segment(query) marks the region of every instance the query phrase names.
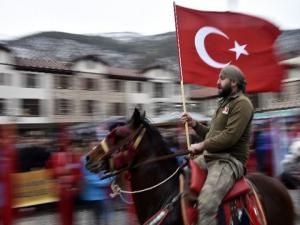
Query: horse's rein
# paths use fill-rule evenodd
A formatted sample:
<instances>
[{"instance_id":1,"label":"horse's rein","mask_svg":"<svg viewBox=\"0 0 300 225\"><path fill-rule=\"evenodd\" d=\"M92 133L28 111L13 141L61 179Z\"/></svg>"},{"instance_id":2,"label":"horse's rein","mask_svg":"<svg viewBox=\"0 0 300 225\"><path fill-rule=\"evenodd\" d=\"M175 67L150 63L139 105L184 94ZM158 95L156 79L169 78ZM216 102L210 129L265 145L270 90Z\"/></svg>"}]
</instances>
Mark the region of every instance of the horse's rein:
<instances>
[{"instance_id":1,"label":"horse's rein","mask_svg":"<svg viewBox=\"0 0 300 225\"><path fill-rule=\"evenodd\" d=\"M115 176L121 173L130 169L132 169L145 165L152 163L169 159L174 158L178 156L186 155L190 154L190 151L184 150L180 151L178 151L178 152L162 156L154 158L154 159L147 160L143 162L133 165L129 165L126 167L119 170L113 171L115 172L106 173L106 175L102 176L101 179L104 179Z\"/></svg>"},{"instance_id":2,"label":"horse's rein","mask_svg":"<svg viewBox=\"0 0 300 225\"><path fill-rule=\"evenodd\" d=\"M142 193L153 189L158 187L166 182L176 175L179 170L185 166L185 163L184 163L178 167L172 174L162 181L150 187L143 189L135 191L130 191L122 190L119 186L119 185L113 183L111 184L111 188L113 192L112 194L111 192L111 197L113 197L122 193L127 194L133 194Z\"/></svg>"}]
</instances>

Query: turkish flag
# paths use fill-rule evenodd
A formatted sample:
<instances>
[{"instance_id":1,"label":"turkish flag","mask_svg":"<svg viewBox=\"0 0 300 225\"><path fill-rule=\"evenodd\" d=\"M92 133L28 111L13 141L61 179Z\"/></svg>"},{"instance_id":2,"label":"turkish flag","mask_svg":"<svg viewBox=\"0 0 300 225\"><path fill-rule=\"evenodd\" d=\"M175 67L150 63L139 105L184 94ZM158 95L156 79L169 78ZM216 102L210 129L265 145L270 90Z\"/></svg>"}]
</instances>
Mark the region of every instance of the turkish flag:
<instances>
[{"instance_id":1,"label":"turkish flag","mask_svg":"<svg viewBox=\"0 0 300 225\"><path fill-rule=\"evenodd\" d=\"M244 72L247 82L247 92L257 92L280 91L281 85L281 81L284 76L284 68L279 64L279 60L274 51L274 42L280 33L279 29L268 21L255 17L238 13L226 12L213 12L201 11L190 9L175 5L175 13L179 53L179 57L181 64L181 77L184 83L198 84L203 86L216 87L216 84L220 70L228 64L232 64L237 66Z\"/></svg>"}]
</instances>

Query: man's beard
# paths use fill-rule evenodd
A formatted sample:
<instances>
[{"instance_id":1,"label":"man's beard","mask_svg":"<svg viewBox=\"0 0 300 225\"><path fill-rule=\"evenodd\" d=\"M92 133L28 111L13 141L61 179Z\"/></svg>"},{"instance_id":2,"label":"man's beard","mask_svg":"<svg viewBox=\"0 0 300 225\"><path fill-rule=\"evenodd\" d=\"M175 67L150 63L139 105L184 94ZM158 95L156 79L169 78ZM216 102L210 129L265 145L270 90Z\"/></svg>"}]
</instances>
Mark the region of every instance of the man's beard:
<instances>
[{"instance_id":1,"label":"man's beard","mask_svg":"<svg viewBox=\"0 0 300 225\"><path fill-rule=\"evenodd\" d=\"M220 87L219 90L219 97L226 98L232 93L232 89L230 84L225 85L224 87Z\"/></svg>"}]
</instances>

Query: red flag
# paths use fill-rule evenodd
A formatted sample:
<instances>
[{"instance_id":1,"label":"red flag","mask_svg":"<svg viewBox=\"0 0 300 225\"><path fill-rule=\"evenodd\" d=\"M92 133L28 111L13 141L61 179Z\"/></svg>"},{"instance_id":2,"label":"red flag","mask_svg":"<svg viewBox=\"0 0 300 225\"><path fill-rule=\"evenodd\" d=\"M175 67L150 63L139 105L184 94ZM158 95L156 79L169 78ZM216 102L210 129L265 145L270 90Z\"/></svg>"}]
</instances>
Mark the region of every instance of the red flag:
<instances>
[{"instance_id":1,"label":"red flag","mask_svg":"<svg viewBox=\"0 0 300 225\"><path fill-rule=\"evenodd\" d=\"M284 75L284 71L283 66L279 65L279 58L275 55L274 48L274 42L280 33L279 29L268 21L255 17L238 13L226 12L209 12L201 11L175 6L177 29L177 34L182 77L184 83L188 83L197 84L205 86L216 87L216 84L220 70L229 63L237 66L244 72L247 82L247 92L280 91L281 81Z\"/></svg>"}]
</instances>

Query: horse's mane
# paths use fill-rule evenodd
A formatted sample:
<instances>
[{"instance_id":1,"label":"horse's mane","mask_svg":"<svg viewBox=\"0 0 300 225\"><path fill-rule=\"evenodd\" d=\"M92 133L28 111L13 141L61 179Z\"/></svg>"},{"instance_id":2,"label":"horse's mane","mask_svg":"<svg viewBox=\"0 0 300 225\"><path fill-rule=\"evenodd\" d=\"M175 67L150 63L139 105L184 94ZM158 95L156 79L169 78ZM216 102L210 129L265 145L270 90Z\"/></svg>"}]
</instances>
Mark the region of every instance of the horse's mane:
<instances>
[{"instance_id":1,"label":"horse's mane","mask_svg":"<svg viewBox=\"0 0 300 225\"><path fill-rule=\"evenodd\" d=\"M169 148L166 142L160 132L159 129L152 124L149 118L145 117L141 119L141 122L146 129L148 134L149 139L151 142L154 148L159 149L160 151L159 153L162 155L169 154L173 153L172 152Z\"/></svg>"}]
</instances>

